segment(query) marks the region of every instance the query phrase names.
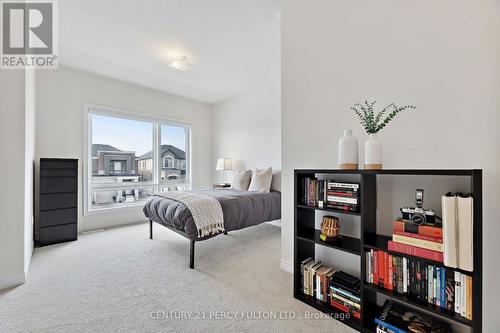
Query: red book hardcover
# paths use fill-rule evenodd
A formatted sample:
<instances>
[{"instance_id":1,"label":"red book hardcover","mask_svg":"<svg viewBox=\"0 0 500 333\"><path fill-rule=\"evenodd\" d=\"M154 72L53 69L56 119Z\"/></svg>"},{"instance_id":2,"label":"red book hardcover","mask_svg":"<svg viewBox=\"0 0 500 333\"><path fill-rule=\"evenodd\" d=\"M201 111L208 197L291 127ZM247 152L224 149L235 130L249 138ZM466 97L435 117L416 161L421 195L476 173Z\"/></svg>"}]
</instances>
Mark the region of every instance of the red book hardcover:
<instances>
[{"instance_id":1,"label":"red book hardcover","mask_svg":"<svg viewBox=\"0 0 500 333\"><path fill-rule=\"evenodd\" d=\"M417 226L410 222L406 222L402 220L396 220L393 224L393 232L398 231L407 232L411 231L411 233L430 236L435 237L442 238L443 236L442 228L424 225ZM405 230L406 227L412 230Z\"/></svg>"},{"instance_id":2,"label":"red book hardcover","mask_svg":"<svg viewBox=\"0 0 500 333\"><path fill-rule=\"evenodd\" d=\"M342 197L357 198L358 196L352 193L341 192L331 191L327 191L327 196L337 196Z\"/></svg>"},{"instance_id":3,"label":"red book hardcover","mask_svg":"<svg viewBox=\"0 0 500 333\"><path fill-rule=\"evenodd\" d=\"M381 262L382 252L383 251L377 251L377 270L378 280L374 282L378 287L383 279L383 271Z\"/></svg>"},{"instance_id":4,"label":"red book hardcover","mask_svg":"<svg viewBox=\"0 0 500 333\"><path fill-rule=\"evenodd\" d=\"M390 289L389 286L389 269L388 262L389 254L385 252L384 253L384 283L383 287L386 289Z\"/></svg>"},{"instance_id":5,"label":"red book hardcover","mask_svg":"<svg viewBox=\"0 0 500 333\"><path fill-rule=\"evenodd\" d=\"M434 251L421 248L409 245L399 243L391 241L388 241L388 250L397 252L410 255L440 262L443 263L443 253L441 252Z\"/></svg>"},{"instance_id":6,"label":"red book hardcover","mask_svg":"<svg viewBox=\"0 0 500 333\"><path fill-rule=\"evenodd\" d=\"M378 251L373 251L373 262L372 264L373 268L373 284L378 285Z\"/></svg>"},{"instance_id":7,"label":"red book hardcover","mask_svg":"<svg viewBox=\"0 0 500 333\"><path fill-rule=\"evenodd\" d=\"M388 254L387 256L388 274L388 288L389 290L393 290L393 272L392 255Z\"/></svg>"},{"instance_id":8,"label":"red book hardcover","mask_svg":"<svg viewBox=\"0 0 500 333\"><path fill-rule=\"evenodd\" d=\"M379 251L379 255L380 255L379 259L380 265L380 272L382 272L382 274L379 274L379 286L383 287L385 284L386 275L387 273L385 267L385 259L386 253L382 251Z\"/></svg>"},{"instance_id":9,"label":"red book hardcover","mask_svg":"<svg viewBox=\"0 0 500 333\"><path fill-rule=\"evenodd\" d=\"M411 233L397 230L395 231L393 231L393 233L399 235L413 238L418 239L430 241L439 243L443 243L443 238L441 237L436 237L420 234Z\"/></svg>"}]
</instances>

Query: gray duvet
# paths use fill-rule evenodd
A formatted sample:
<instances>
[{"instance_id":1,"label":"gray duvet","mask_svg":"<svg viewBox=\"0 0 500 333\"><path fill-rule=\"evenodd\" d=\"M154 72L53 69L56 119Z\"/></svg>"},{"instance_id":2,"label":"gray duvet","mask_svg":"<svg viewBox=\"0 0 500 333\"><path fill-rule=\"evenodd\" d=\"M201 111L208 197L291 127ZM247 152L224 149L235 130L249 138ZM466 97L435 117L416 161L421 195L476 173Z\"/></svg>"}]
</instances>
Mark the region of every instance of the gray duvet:
<instances>
[{"instance_id":1,"label":"gray duvet","mask_svg":"<svg viewBox=\"0 0 500 333\"><path fill-rule=\"evenodd\" d=\"M222 208L224 219L224 226L226 231L232 231L245 228L265 222L276 220L281 218L281 193L276 191L265 193L242 191L230 189L216 189L212 190L201 190L195 192L210 196L216 199L220 202ZM204 237L198 237L197 229L192 216L188 208L183 204L177 201L168 199L158 196L154 196L147 201L143 209L145 216L153 221L176 229L183 232L192 240L201 240L211 238L217 234Z\"/></svg>"}]
</instances>

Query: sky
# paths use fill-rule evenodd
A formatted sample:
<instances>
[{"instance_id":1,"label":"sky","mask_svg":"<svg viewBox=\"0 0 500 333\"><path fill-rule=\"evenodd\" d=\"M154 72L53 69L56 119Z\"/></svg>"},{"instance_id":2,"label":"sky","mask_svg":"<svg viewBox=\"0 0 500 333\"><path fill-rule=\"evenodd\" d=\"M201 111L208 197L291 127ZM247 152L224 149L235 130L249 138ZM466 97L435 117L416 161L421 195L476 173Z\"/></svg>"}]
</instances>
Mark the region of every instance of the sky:
<instances>
[{"instance_id":1,"label":"sky","mask_svg":"<svg viewBox=\"0 0 500 333\"><path fill-rule=\"evenodd\" d=\"M92 115L92 144L107 144L124 151L135 151L137 157L152 150L153 125L151 123L125 119L96 115ZM185 135L184 128L172 126L161 125L161 144L170 144L185 151Z\"/></svg>"}]
</instances>

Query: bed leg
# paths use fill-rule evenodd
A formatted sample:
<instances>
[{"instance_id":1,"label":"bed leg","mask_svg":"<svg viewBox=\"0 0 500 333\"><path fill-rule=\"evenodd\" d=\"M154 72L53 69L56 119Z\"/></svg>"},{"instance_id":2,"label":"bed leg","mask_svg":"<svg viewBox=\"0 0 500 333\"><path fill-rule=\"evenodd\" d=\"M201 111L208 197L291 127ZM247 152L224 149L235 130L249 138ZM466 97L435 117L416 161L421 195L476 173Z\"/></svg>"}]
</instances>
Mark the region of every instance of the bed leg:
<instances>
[{"instance_id":1,"label":"bed leg","mask_svg":"<svg viewBox=\"0 0 500 333\"><path fill-rule=\"evenodd\" d=\"M153 239L153 223L151 219L149 220L150 234L150 239Z\"/></svg>"},{"instance_id":2,"label":"bed leg","mask_svg":"<svg viewBox=\"0 0 500 333\"><path fill-rule=\"evenodd\" d=\"M225 230L224 235L227 235L229 233L226 231Z\"/></svg>"},{"instance_id":3,"label":"bed leg","mask_svg":"<svg viewBox=\"0 0 500 333\"><path fill-rule=\"evenodd\" d=\"M195 242L194 240L190 240L190 257L189 268L194 269L194 260L195 246Z\"/></svg>"}]
</instances>

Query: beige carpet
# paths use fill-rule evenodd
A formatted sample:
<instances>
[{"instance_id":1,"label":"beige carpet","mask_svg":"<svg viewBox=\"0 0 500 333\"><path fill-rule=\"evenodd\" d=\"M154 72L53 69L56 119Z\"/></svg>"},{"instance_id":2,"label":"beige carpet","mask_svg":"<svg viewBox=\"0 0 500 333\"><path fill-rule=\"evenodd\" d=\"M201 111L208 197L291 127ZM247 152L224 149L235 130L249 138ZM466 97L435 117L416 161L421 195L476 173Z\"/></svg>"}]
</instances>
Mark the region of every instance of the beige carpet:
<instances>
[{"instance_id":1,"label":"beige carpet","mask_svg":"<svg viewBox=\"0 0 500 333\"><path fill-rule=\"evenodd\" d=\"M279 269L280 247L280 227L265 224L211 239L196 244L195 271L187 268L189 241L156 224L154 240L148 240L148 224L138 224L80 236L79 241L35 249L27 282L23 285L0 292L0 332L229 332L353 332L350 328L330 319L305 319L306 312L318 312L292 298L292 275ZM298 319L280 319L280 311L292 311ZM257 318L275 314L279 319L249 319L241 316ZM170 315L183 315L185 318L165 318ZM221 318L226 313L231 319Z\"/></svg>"}]
</instances>

